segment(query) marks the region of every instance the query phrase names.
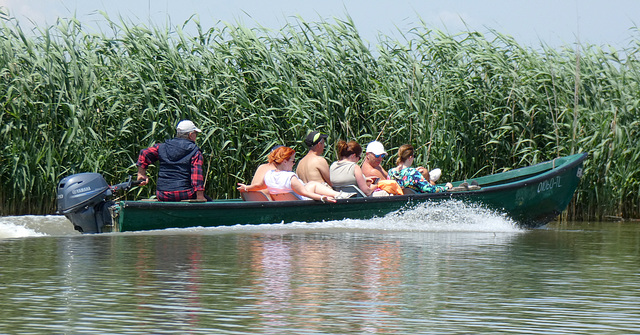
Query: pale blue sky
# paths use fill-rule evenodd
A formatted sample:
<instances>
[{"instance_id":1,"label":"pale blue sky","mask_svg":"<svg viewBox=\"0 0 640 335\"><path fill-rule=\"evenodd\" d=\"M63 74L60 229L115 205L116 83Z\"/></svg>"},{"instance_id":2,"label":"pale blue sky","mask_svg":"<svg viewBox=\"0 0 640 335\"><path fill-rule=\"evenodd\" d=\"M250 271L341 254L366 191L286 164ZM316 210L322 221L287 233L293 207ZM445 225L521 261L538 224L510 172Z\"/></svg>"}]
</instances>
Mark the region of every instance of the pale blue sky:
<instances>
[{"instance_id":1,"label":"pale blue sky","mask_svg":"<svg viewBox=\"0 0 640 335\"><path fill-rule=\"evenodd\" d=\"M213 0L0 0L0 6L4 7L25 26L30 26L30 20L41 26L54 23L57 18L75 16L90 27L103 18L96 11L105 11L114 19L120 15L134 22L164 24L169 20L172 26L181 24L195 13L204 27L209 27L220 21L232 23L241 22L248 26L260 25L274 29L281 28L292 16L299 15L306 21L330 20L334 17L345 18L347 13L352 17L363 39L375 44L378 32L398 38L397 30L404 32L419 25L420 17L430 27L454 33L465 30L465 24L474 30L487 33L489 28L514 37L521 44L536 47L542 42L554 47L574 44L579 36L581 44L611 45L619 49L627 47L632 39L640 39L640 34L631 28L640 23L640 0L539 0L535 1L513 0L421 0L396 0L392 1L370 0L273 0L269 1L245 0L223 1Z\"/></svg>"}]
</instances>

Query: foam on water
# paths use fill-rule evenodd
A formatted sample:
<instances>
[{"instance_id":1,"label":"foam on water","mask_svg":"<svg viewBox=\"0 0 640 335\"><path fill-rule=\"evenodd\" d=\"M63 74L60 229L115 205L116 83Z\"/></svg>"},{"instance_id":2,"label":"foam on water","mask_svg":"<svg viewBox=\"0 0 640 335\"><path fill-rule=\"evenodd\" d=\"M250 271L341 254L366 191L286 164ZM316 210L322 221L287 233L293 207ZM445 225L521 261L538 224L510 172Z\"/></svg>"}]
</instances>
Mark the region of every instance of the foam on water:
<instances>
[{"instance_id":1,"label":"foam on water","mask_svg":"<svg viewBox=\"0 0 640 335\"><path fill-rule=\"evenodd\" d=\"M191 234L204 231L209 232L271 231L320 230L365 230L406 231L470 232L516 232L523 231L514 222L504 215L476 205L470 205L458 200L450 200L437 203L422 203L411 208L391 213L383 217L364 220L349 219L317 222L302 222L250 225L242 225L205 228L201 227L174 229L137 233L166 234ZM63 216L56 215L44 216L27 215L21 216L0 217L0 239L39 236L76 235L80 234L73 229L73 225Z\"/></svg>"},{"instance_id":2,"label":"foam on water","mask_svg":"<svg viewBox=\"0 0 640 335\"><path fill-rule=\"evenodd\" d=\"M446 231L496 232L506 232L523 231L513 221L504 214L496 212L475 204L468 204L458 200L448 200L448 201L437 203L423 203L409 210L405 210L388 215L384 219L395 221L397 225L405 226L411 230Z\"/></svg>"},{"instance_id":3,"label":"foam on water","mask_svg":"<svg viewBox=\"0 0 640 335\"><path fill-rule=\"evenodd\" d=\"M505 215L476 205L468 204L458 200L449 200L444 202L434 203L422 203L411 208L391 213L383 217L363 220L349 219L318 222L301 222L254 225L239 225L230 227L190 228L190 232L203 229L211 231L228 231L232 230L253 231L278 230L339 230L343 229L356 230L412 231L464 232L520 232L524 230L518 227L512 220Z\"/></svg>"},{"instance_id":4,"label":"foam on water","mask_svg":"<svg viewBox=\"0 0 640 335\"><path fill-rule=\"evenodd\" d=\"M44 235L26 227L10 223L0 222L0 239L5 238L15 238L33 236L42 236Z\"/></svg>"},{"instance_id":5,"label":"foam on water","mask_svg":"<svg viewBox=\"0 0 640 335\"><path fill-rule=\"evenodd\" d=\"M72 225L64 216L54 215L43 216L31 215L17 216L0 217L0 239L44 236L53 235L64 235L77 234Z\"/></svg>"}]
</instances>

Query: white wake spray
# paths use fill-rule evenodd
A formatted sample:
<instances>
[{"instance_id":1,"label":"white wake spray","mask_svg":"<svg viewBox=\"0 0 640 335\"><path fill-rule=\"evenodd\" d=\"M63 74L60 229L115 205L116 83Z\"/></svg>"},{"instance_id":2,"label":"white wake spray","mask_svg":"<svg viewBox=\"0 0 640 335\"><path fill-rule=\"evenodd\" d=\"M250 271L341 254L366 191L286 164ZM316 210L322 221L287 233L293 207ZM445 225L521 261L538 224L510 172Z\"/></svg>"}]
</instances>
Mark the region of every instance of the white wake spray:
<instances>
[{"instance_id":1,"label":"white wake spray","mask_svg":"<svg viewBox=\"0 0 640 335\"><path fill-rule=\"evenodd\" d=\"M79 234L73 229L73 225L64 216L52 215L45 216L29 215L23 216L14 216L0 217L0 239L9 238L35 237L39 236L64 235Z\"/></svg>"}]
</instances>

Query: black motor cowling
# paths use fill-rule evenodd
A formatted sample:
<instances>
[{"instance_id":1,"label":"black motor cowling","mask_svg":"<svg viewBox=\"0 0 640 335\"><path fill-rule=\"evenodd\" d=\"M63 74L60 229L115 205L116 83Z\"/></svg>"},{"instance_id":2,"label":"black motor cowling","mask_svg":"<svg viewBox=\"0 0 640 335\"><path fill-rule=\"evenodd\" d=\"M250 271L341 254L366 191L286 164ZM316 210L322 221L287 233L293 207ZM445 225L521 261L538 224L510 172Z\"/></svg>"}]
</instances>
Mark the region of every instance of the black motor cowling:
<instances>
[{"instance_id":1,"label":"black motor cowling","mask_svg":"<svg viewBox=\"0 0 640 335\"><path fill-rule=\"evenodd\" d=\"M111 224L111 214L108 208L114 205L114 202L110 200L113 193L111 188L101 174L97 173L80 173L63 178L58 184L57 193L57 212L64 215L73 223L75 229L83 233L101 233L103 226Z\"/></svg>"}]
</instances>

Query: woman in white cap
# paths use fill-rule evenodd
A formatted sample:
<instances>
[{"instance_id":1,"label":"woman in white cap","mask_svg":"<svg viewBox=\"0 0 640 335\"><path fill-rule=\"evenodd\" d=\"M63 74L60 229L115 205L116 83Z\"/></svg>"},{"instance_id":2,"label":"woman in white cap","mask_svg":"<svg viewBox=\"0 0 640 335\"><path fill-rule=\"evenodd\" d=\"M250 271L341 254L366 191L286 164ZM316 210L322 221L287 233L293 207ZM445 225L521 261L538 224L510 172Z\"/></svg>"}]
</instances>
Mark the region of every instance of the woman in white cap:
<instances>
[{"instance_id":1,"label":"woman in white cap","mask_svg":"<svg viewBox=\"0 0 640 335\"><path fill-rule=\"evenodd\" d=\"M191 120L182 120L178 124L176 129L177 133L176 137L148 148L141 150L137 163L138 169L137 180L143 180L140 185L145 185L149 182L146 172L148 166L159 160L158 179L156 185L156 196L159 201L178 201L192 199L207 201L204 191L203 157L201 151L195 142L197 135L201 130L195 126Z\"/></svg>"}]
</instances>

